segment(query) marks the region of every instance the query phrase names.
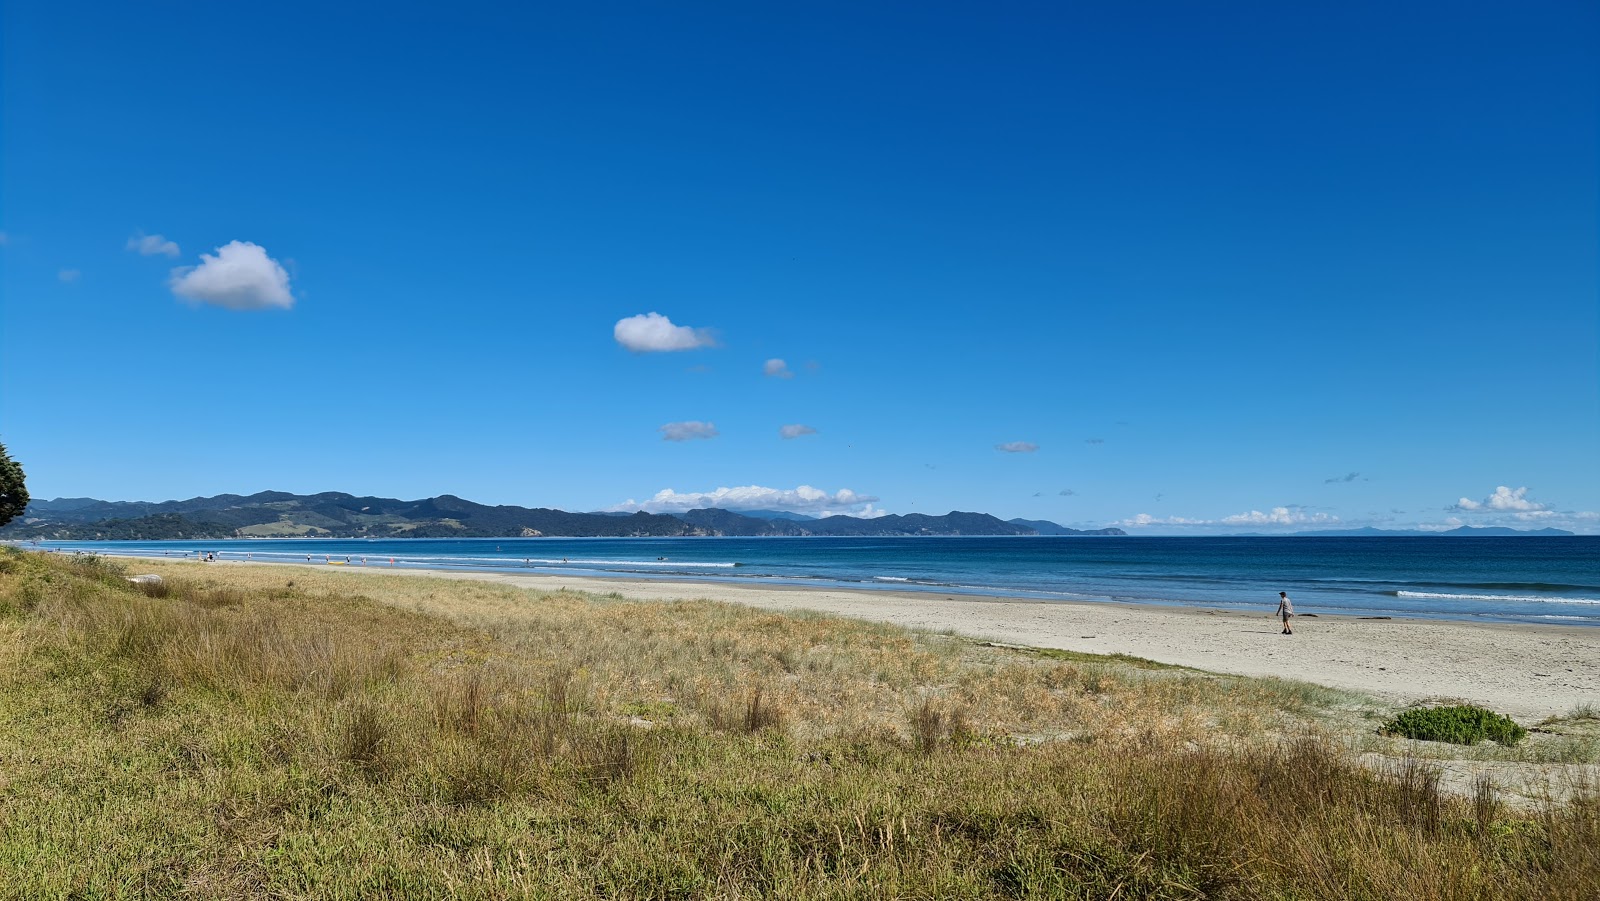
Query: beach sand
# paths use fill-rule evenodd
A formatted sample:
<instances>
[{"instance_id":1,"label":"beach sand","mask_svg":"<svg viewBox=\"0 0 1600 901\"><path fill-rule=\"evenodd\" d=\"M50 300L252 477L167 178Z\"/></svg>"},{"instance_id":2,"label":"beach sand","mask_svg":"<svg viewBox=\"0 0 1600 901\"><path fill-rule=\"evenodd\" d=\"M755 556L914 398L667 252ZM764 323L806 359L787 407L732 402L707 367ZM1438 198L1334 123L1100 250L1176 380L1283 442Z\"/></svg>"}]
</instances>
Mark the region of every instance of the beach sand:
<instances>
[{"instance_id":1,"label":"beach sand","mask_svg":"<svg viewBox=\"0 0 1600 901\"><path fill-rule=\"evenodd\" d=\"M998 643L1053 648L1097 654L1123 654L1220 673L1290 678L1358 692L1401 704L1455 700L1476 703L1526 722L1567 714L1579 704L1600 705L1600 628L1465 623L1414 619L1368 620L1345 616L1295 617L1293 637L1283 635L1267 601L1258 615L1213 609L1082 602L1073 603L957 597L907 592L834 590L765 585L588 578L500 573L407 570L438 577L492 582L542 591L564 588L648 600L701 598L780 611L806 610L933 631L949 631ZM366 572L398 572L374 567Z\"/></svg>"}]
</instances>

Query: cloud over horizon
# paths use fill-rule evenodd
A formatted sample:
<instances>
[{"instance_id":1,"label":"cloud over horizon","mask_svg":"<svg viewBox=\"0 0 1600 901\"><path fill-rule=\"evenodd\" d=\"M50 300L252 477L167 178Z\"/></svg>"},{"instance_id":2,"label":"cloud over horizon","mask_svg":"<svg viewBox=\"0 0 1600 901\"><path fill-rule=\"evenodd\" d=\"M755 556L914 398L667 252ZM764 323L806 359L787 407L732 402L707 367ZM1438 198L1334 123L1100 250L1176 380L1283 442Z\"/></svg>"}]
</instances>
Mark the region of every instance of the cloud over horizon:
<instances>
[{"instance_id":1,"label":"cloud over horizon","mask_svg":"<svg viewBox=\"0 0 1600 901\"><path fill-rule=\"evenodd\" d=\"M1143 513L1116 523L1116 525L1137 528L1153 526L1170 526L1190 528L1229 528L1241 526L1277 527L1303 525L1336 525L1342 521L1338 516L1322 512L1310 513L1297 506L1278 506L1266 511L1252 510L1215 519L1199 519L1174 516L1158 517Z\"/></svg>"},{"instance_id":2,"label":"cloud over horizon","mask_svg":"<svg viewBox=\"0 0 1600 901\"><path fill-rule=\"evenodd\" d=\"M1006 453L1031 453L1035 452L1040 448L1037 444L1025 441L1013 441L995 445L996 450Z\"/></svg>"},{"instance_id":3,"label":"cloud over horizon","mask_svg":"<svg viewBox=\"0 0 1600 901\"><path fill-rule=\"evenodd\" d=\"M136 252L143 256L164 255L173 258L179 257L181 251L176 243L159 234L148 235L136 234L127 240L125 249Z\"/></svg>"},{"instance_id":4,"label":"cloud over horizon","mask_svg":"<svg viewBox=\"0 0 1600 901\"><path fill-rule=\"evenodd\" d=\"M795 375L788 367L785 361L780 358L767 359L763 366L763 371L766 376L784 379L792 379Z\"/></svg>"},{"instance_id":5,"label":"cloud over horizon","mask_svg":"<svg viewBox=\"0 0 1600 901\"><path fill-rule=\"evenodd\" d=\"M809 425L799 424L789 424L780 427L780 435L784 440L789 440L801 437L807 435L817 434L817 430Z\"/></svg>"},{"instance_id":6,"label":"cloud over horizon","mask_svg":"<svg viewBox=\"0 0 1600 901\"><path fill-rule=\"evenodd\" d=\"M874 518L888 514L872 505L880 499L875 496L859 494L849 489L840 489L832 494L808 485L801 485L793 489L780 489L752 485L736 487L722 487L706 492L678 492L669 488L660 491L644 502L631 499L622 504L607 508L607 512L636 512L669 513L714 507L733 511L748 510L775 510L822 515L842 514L864 518Z\"/></svg>"},{"instance_id":7,"label":"cloud over horizon","mask_svg":"<svg viewBox=\"0 0 1600 901\"><path fill-rule=\"evenodd\" d=\"M1513 490L1507 486L1502 485L1497 487L1493 493L1481 501L1475 501L1463 496L1450 509L1468 512L1515 511L1528 512L1545 510L1547 506L1527 499L1528 488L1524 486Z\"/></svg>"},{"instance_id":8,"label":"cloud over horizon","mask_svg":"<svg viewBox=\"0 0 1600 901\"><path fill-rule=\"evenodd\" d=\"M614 325L614 339L629 351L637 353L685 351L703 347L715 346L715 339L707 329L676 325L667 317L655 312L651 312L621 319Z\"/></svg>"},{"instance_id":9,"label":"cloud over horizon","mask_svg":"<svg viewBox=\"0 0 1600 901\"><path fill-rule=\"evenodd\" d=\"M199 266L173 268L168 283L175 296L194 302L209 304L237 311L292 308L294 301L286 270L260 246L250 242L235 240L217 249L216 255L202 253Z\"/></svg>"},{"instance_id":10,"label":"cloud over horizon","mask_svg":"<svg viewBox=\"0 0 1600 901\"><path fill-rule=\"evenodd\" d=\"M717 437L719 433L714 424L710 422L695 421L668 422L658 428L664 441L681 442L693 440L704 440Z\"/></svg>"}]
</instances>

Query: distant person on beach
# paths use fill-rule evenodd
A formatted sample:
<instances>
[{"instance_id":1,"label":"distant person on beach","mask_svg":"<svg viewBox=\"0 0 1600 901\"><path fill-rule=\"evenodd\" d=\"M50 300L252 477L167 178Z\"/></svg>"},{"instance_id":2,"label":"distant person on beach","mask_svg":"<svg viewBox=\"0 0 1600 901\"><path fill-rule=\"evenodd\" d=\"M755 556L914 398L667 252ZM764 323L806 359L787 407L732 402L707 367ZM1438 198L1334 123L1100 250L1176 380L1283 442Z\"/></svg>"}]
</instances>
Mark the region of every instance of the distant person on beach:
<instances>
[{"instance_id":1,"label":"distant person on beach","mask_svg":"<svg viewBox=\"0 0 1600 901\"><path fill-rule=\"evenodd\" d=\"M1280 591L1280 598L1276 614L1281 617L1283 626L1281 634L1293 634L1291 624L1291 618L1295 615L1291 601L1286 592Z\"/></svg>"}]
</instances>

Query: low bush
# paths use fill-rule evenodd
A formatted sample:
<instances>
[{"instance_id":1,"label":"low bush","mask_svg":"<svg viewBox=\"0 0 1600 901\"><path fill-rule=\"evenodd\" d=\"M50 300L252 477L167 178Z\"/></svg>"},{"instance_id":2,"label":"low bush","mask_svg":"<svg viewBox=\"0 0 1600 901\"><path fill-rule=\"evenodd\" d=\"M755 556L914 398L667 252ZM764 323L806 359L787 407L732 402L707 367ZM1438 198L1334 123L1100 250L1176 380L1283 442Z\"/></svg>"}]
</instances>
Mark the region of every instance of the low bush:
<instances>
[{"instance_id":1,"label":"low bush","mask_svg":"<svg viewBox=\"0 0 1600 901\"><path fill-rule=\"evenodd\" d=\"M1506 716L1472 705L1455 705L1441 707L1421 708L1405 711L1384 726L1381 731L1385 734L1420 740L1446 742L1463 745L1474 745L1488 738L1507 747L1514 745L1527 734L1527 730Z\"/></svg>"}]
</instances>

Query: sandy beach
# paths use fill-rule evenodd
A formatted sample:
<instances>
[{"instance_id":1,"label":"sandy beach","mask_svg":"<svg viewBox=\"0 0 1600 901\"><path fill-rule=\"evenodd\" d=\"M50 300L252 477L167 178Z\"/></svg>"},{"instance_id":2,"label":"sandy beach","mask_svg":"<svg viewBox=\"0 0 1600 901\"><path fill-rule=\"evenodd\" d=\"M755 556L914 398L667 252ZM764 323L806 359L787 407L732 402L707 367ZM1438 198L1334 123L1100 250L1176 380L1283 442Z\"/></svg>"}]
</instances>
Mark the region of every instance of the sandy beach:
<instances>
[{"instance_id":1,"label":"sandy beach","mask_svg":"<svg viewBox=\"0 0 1600 901\"><path fill-rule=\"evenodd\" d=\"M562 588L651 600L701 598L780 611L806 610L935 631L947 630L996 642L1103 654L1122 653L1165 663L1230 674L1286 677L1373 695L1397 703L1450 700L1471 701L1529 722L1566 713L1579 704L1600 704L1600 629L1399 619L1373 620L1335 616L1296 617L1294 636L1282 635L1267 603L1258 616L1215 609L950 597L912 592L825 590L784 586L589 578L434 570L402 572L455 579L486 581L543 591ZM364 570L316 567L325 571L357 573Z\"/></svg>"}]
</instances>

